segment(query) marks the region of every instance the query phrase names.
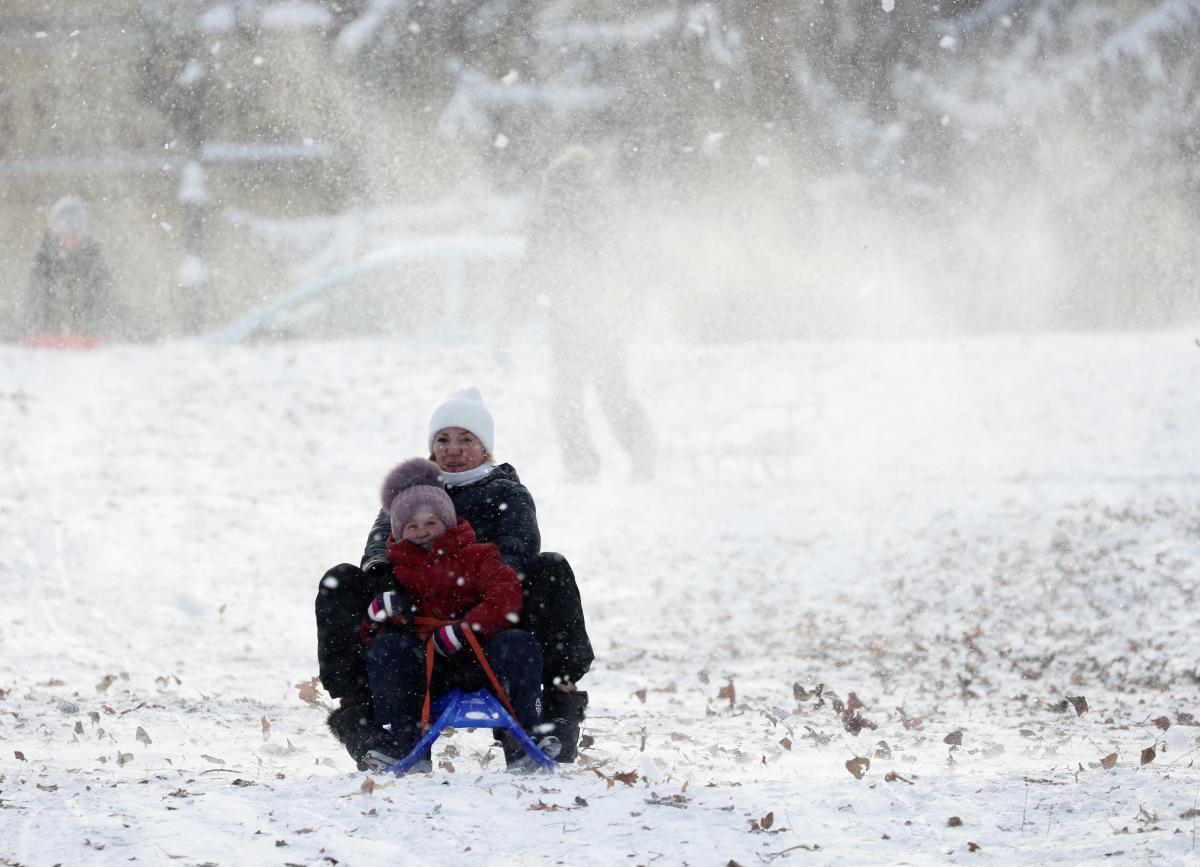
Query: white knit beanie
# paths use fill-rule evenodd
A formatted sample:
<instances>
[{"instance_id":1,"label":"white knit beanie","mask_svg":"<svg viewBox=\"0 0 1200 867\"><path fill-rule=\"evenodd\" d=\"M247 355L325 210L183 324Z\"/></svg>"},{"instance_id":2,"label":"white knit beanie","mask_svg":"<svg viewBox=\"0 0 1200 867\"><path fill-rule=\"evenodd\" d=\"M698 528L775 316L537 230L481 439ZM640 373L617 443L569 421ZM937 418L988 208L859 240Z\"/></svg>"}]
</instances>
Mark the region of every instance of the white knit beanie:
<instances>
[{"instance_id":1,"label":"white knit beanie","mask_svg":"<svg viewBox=\"0 0 1200 867\"><path fill-rule=\"evenodd\" d=\"M88 227L88 219L87 208L82 200L74 196L64 196L54 203L50 210L48 218L48 226L52 234L59 234L72 233L86 236Z\"/></svg>"},{"instance_id":2,"label":"white knit beanie","mask_svg":"<svg viewBox=\"0 0 1200 867\"><path fill-rule=\"evenodd\" d=\"M435 409L430 419L429 436L429 447L432 454L434 438L439 431L452 427L459 427L471 432L481 441L489 455L494 455L494 428L492 415L483 403L480 391L473 386L453 393L439 406Z\"/></svg>"}]
</instances>

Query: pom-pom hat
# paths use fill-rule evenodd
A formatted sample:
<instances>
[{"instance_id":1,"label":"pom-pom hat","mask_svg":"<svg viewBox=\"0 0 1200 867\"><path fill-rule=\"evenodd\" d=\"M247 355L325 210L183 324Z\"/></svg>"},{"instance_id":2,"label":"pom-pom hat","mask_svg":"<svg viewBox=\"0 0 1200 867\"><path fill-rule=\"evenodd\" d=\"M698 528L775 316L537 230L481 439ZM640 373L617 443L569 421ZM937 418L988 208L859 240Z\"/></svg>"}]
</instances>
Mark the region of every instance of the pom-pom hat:
<instances>
[{"instance_id":1,"label":"pom-pom hat","mask_svg":"<svg viewBox=\"0 0 1200 867\"><path fill-rule=\"evenodd\" d=\"M471 387L453 393L440 405L435 409L430 419L429 434L429 448L432 453L434 440L438 432L446 428L459 427L471 432L481 441L489 455L494 455L494 427L492 415L484 404L478 388Z\"/></svg>"},{"instance_id":2,"label":"pom-pom hat","mask_svg":"<svg viewBox=\"0 0 1200 867\"><path fill-rule=\"evenodd\" d=\"M437 517L448 527L456 526L457 518L453 503L443 487L437 465L426 459L417 457L407 460L390 471L383 484L381 492L382 508L389 513L393 538L400 540L405 523L415 515L423 511L429 512Z\"/></svg>"}]
</instances>

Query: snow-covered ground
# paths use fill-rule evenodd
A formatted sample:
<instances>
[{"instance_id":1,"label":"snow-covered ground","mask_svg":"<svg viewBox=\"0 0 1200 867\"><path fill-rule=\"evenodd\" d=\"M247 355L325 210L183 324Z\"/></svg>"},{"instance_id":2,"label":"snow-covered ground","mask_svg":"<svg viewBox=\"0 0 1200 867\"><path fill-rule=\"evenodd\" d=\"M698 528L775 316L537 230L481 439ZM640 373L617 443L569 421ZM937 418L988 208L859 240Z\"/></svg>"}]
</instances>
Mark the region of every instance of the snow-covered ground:
<instances>
[{"instance_id":1,"label":"snow-covered ground","mask_svg":"<svg viewBox=\"0 0 1200 867\"><path fill-rule=\"evenodd\" d=\"M634 347L634 377L655 421L662 455L656 480L631 480L616 442L594 418L607 463L597 484L565 484L549 418L545 349L518 345L508 369L477 349L371 341L227 348L190 342L70 353L0 347L0 864L646 864L1196 862L1200 800L1197 587L1200 576L1200 347L1191 331L1144 335L994 337L915 342ZM325 567L358 557L385 471L420 450L428 412L450 389L478 384L497 418L497 446L536 494L546 549L564 552L579 574L598 660L585 683L593 702L584 761L551 777L505 775L485 733L461 731L442 741L441 769L400 780L358 773L323 725L325 711L301 696L316 671L312 595Z\"/></svg>"}]
</instances>

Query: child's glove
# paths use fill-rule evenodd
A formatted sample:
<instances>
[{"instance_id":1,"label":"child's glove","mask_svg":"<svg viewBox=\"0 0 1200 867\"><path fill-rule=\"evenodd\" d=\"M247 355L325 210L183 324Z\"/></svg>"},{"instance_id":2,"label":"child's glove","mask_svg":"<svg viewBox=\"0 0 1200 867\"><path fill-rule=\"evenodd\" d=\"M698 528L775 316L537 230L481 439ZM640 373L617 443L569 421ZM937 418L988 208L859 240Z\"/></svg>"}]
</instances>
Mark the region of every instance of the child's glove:
<instances>
[{"instance_id":1,"label":"child's glove","mask_svg":"<svg viewBox=\"0 0 1200 867\"><path fill-rule=\"evenodd\" d=\"M467 644L463 624L458 623L441 627L433 635L434 647L437 654L444 658L451 657Z\"/></svg>"},{"instance_id":2,"label":"child's glove","mask_svg":"<svg viewBox=\"0 0 1200 867\"><path fill-rule=\"evenodd\" d=\"M387 591L376 596L369 605L366 614L361 621L359 636L363 644L369 645L380 635L386 632L400 632L413 629L408 619L410 606L404 593L397 591Z\"/></svg>"},{"instance_id":3,"label":"child's glove","mask_svg":"<svg viewBox=\"0 0 1200 867\"><path fill-rule=\"evenodd\" d=\"M378 624L390 623L396 625L404 625L408 624L409 606L408 601L402 592L391 590L379 594L373 599L367 610L367 618L371 621Z\"/></svg>"}]
</instances>

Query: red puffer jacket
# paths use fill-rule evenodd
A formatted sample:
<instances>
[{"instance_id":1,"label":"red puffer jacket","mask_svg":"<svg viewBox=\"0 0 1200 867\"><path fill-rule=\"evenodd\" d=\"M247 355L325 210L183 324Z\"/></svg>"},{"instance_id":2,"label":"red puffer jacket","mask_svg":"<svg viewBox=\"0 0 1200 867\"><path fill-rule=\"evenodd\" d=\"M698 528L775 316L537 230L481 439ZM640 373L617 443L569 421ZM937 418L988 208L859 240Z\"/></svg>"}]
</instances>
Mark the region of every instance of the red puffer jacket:
<instances>
[{"instance_id":1,"label":"red puffer jacket","mask_svg":"<svg viewBox=\"0 0 1200 867\"><path fill-rule=\"evenodd\" d=\"M462 621L473 629L477 637L486 639L516 623L522 608L522 588L516 573L501 562L498 548L492 543L478 543L471 525L460 518L458 524L434 540L428 551L408 541L388 539L387 552L397 583L407 596L417 615L450 621Z\"/></svg>"}]
</instances>

